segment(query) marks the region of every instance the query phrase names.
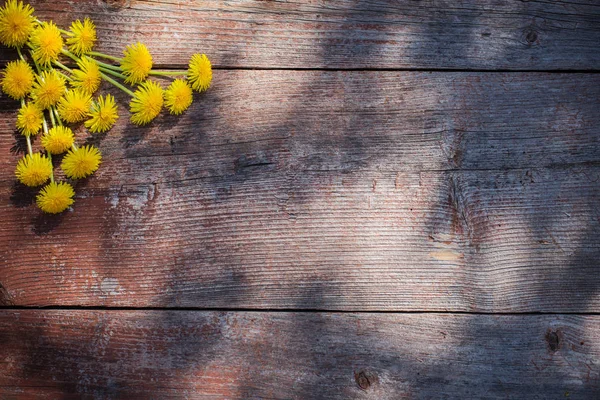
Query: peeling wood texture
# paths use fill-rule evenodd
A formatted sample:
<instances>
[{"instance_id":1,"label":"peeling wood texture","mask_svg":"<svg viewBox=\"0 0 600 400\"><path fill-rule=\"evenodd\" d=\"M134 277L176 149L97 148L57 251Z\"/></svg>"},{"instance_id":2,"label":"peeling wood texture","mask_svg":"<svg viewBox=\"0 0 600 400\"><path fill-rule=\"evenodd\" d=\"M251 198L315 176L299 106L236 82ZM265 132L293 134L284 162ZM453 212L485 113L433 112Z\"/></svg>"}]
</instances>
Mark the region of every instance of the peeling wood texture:
<instances>
[{"instance_id":1,"label":"peeling wood texture","mask_svg":"<svg viewBox=\"0 0 600 400\"><path fill-rule=\"evenodd\" d=\"M526 311L569 312L597 311L600 304L598 262L600 255L600 120L600 76L593 74L516 74L371 72L219 71L214 87L181 118L164 117L148 128L133 128L125 115L109 134L95 138L106 160L94 178L78 183L75 212L55 217L40 215L28 190L14 184L13 170L19 156L3 157L0 194L2 212L0 249L6 256L0 272L4 301L15 305L166 306L357 310L437 310L503 312ZM16 142L12 132L13 109L4 112L0 151L7 155Z\"/></svg>"},{"instance_id":2,"label":"peeling wood texture","mask_svg":"<svg viewBox=\"0 0 600 400\"><path fill-rule=\"evenodd\" d=\"M240 0L182 1L174 0L142 1L132 0L31 1L41 17L52 18L63 26L68 26L72 19L89 16L96 22L101 40L100 49L119 55L125 45L138 40L148 44L158 64L185 65L191 54L200 50L209 55L217 67L284 68L338 68L473 69L584 70L597 69L600 62L600 8L596 0L568 1L524 1L502 0L468 1L445 0L433 1L360 0L294 1L254 1Z\"/></svg>"},{"instance_id":3,"label":"peeling wood texture","mask_svg":"<svg viewBox=\"0 0 600 400\"><path fill-rule=\"evenodd\" d=\"M369 314L205 312L181 311L60 311L31 310L0 312L0 369L0 398L130 398L325 399L520 399L524 395L546 399L591 399L599 397L600 321L599 316L508 316L429 314Z\"/></svg>"}]
</instances>

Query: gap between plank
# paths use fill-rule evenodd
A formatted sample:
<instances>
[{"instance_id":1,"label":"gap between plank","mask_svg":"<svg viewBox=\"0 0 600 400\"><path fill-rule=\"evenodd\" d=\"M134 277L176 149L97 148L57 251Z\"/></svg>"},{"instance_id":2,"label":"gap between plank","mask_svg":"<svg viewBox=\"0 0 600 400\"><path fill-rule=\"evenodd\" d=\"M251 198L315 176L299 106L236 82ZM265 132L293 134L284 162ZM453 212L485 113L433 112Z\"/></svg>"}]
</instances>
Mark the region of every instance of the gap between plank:
<instances>
[{"instance_id":1,"label":"gap between plank","mask_svg":"<svg viewBox=\"0 0 600 400\"><path fill-rule=\"evenodd\" d=\"M515 315L529 316L546 315L577 315L600 316L600 311L596 312L576 312L572 311L560 312L546 311L498 312L476 311L412 310L348 310L305 308L215 308L189 307L139 307L117 306L113 307L99 306L63 306L59 305L37 306L25 306L10 305L6 306L0 306L0 311L19 311L28 310L51 311L158 311L181 312L236 312L259 313L318 313L341 314L426 314L449 315L502 315L506 316Z\"/></svg>"}]
</instances>

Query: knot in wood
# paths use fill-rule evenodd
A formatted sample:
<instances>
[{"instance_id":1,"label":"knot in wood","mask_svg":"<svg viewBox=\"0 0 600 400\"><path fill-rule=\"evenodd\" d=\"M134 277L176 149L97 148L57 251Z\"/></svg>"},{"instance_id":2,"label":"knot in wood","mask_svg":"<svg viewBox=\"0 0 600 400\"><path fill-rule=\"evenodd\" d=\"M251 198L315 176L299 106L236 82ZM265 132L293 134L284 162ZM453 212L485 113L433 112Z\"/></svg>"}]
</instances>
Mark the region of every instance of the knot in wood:
<instances>
[{"instance_id":1,"label":"knot in wood","mask_svg":"<svg viewBox=\"0 0 600 400\"><path fill-rule=\"evenodd\" d=\"M538 34L535 30L531 29L526 33L525 38L528 44L534 44L538 39Z\"/></svg>"},{"instance_id":2,"label":"knot in wood","mask_svg":"<svg viewBox=\"0 0 600 400\"><path fill-rule=\"evenodd\" d=\"M549 329L546 334L545 338L549 348L552 352L559 350L561 343L561 338L562 334L559 330L553 331Z\"/></svg>"},{"instance_id":3,"label":"knot in wood","mask_svg":"<svg viewBox=\"0 0 600 400\"><path fill-rule=\"evenodd\" d=\"M363 370L358 373L355 372L355 380L360 389L365 390L367 390L371 385L371 383L367 375Z\"/></svg>"}]
</instances>

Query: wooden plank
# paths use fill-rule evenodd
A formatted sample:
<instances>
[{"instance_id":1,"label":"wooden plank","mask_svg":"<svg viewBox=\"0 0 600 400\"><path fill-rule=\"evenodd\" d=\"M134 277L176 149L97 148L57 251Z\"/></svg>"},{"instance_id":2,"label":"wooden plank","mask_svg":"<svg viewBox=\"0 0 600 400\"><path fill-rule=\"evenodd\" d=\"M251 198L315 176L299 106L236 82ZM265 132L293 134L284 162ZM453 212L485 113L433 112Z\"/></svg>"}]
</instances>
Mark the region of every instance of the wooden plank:
<instances>
[{"instance_id":1,"label":"wooden plank","mask_svg":"<svg viewBox=\"0 0 600 400\"><path fill-rule=\"evenodd\" d=\"M599 177L600 131L598 75L358 72L220 71L214 88L181 119L165 117L148 128L133 128L125 119L107 135L96 139L106 159L98 175L78 184L75 211L55 218L40 215L31 204L32 194L15 185L12 173L18 156L0 159L0 252L4 255L0 270L0 300L7 305L69 305L311 308L347 310L599 311ZM13 145L14 110L6 109L0 119L0 152L8 155Z\"/></svg>"},{"instance_id":2,"label":"wooden plank","mask_svg":"<svg viewBox=\"0 0 600 400\"><path fill-rule=\"evenodd\" d=\"M194 307L301 308L340 310L415 310L597 312L600 308L598 262L600 254L600 184L600 167L503 171L409 172L394 173L361 171L342 174L325 172L278 171L268 166L251 168L229 177L140 184L115 183L109 187L79 185L75 211L55 218L42 216L32 207L22 207L28 198L5 187L1 192L0 251L5 254L0 274L5 303L25 305L190 306Z\"/></svg>"},{"instance_id":3,"label":"wooden plank","mask_svg":"<svg viewBox=\"0 0 600 400\"><path fill-rule=\"evenodd\" d=\"M185 65L190 55L198 51L207 53L217 67L276 68L343 68L530 69L540 70L595 69L600 68L600 8L595 0L572 2L489 0L475 2L447 0L398 2L393 0L268 1L178 1L174 0L142 1L121 0L104 2L55 0L51 2L32 1L40 18L53 20L66 27L72 19L88 16L95 20L101 40L100 49L119 55L126 44L139 40L148 44L158 64L167 65Z\"/></svg>"},{"instance_id":4,"label":"wooden plank","mask_svg":"<svg viewBox=\"0 0 600 400\"><path fill-rule=\"evenodd\" d=\"M149 127L137 128L128 123L127 96L115 91L121 107L121 120L108 135L97 136L107 162L101 169L100 176L129 183L230 175L250 164L267 163L303 170L322 170L350 171L361 169L394 171L405 170L494 169L539 167L600 162L600 74L498 73L345 72L301 71L217 71L213 88L200 97L182 117L161 116ZM0 109L0 150L6 154L14 145L15 102L5 98ZM1 157L0 162L0 180L11 179L16 157Z\"/></svg>"},{"instance_id":5,"label":"wooden plank","mask_svg":"<svg viewBox=\"0 0 600 400\"><path fill-rule=\"evenodd\" d=\"M533 315L509 316L430 314L367 314L134 311L95 311L7 310L0 312L0 396L5 399L20 398L162 398L188 398L355 399L419 399L442 398L514 399L522 398L565 399L599 398L600 318L596 316Z\"/></svg>"}]
</instances>

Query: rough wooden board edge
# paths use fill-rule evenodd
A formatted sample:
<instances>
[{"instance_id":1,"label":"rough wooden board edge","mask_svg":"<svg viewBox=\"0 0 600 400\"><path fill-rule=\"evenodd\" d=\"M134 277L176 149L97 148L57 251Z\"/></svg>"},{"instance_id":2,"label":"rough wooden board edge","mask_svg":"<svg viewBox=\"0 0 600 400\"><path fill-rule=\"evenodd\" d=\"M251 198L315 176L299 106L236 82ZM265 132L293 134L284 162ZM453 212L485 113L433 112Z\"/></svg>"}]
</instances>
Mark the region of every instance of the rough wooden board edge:
<instances>
[{"instance_id":1,"label":"rough wooden board edge","mask_svg":"<svg viewBox=\"0 0 600 400\"><path fill-rule=\"evenodd\" d=\"M6 398L19 395L70 398L81 396L120 398L146 397L175 398L187 397L200 398L396 399L421 398L483 398L489 399L526 398L562 399L566 396L574 398L595 398L599 396L600 316L532 315L512 316L433 314L369 314L155 311L102 311L0 310L0 335L3 345L0 354L0 395Z\"/></svg>"},{"instance_id":2,"label":"rough wooden board edge","mask_svg":"<svg viewBox=\"0 0 600 400\"><path fill-rule=\"evenodd\" d=\"M151 1L86 1L72 2L62 0L53 2L32 1L40 17L53 19L66 28L72 19L89 16L96 21L101 39L100 49L118 56L126 44L140 40L146 42L154 53L156 62L163 65L184 66L193 52L206 52L218 67L317 68L358 68L485 69L596 70L600 68L600 16L593 2L570 3L534 1L522 2L486 0L474 3L466 1L398 2L390 0L370 1L284 2L262 1L205 1L201 2Z\"/></svg>"}]
</instances>

